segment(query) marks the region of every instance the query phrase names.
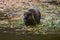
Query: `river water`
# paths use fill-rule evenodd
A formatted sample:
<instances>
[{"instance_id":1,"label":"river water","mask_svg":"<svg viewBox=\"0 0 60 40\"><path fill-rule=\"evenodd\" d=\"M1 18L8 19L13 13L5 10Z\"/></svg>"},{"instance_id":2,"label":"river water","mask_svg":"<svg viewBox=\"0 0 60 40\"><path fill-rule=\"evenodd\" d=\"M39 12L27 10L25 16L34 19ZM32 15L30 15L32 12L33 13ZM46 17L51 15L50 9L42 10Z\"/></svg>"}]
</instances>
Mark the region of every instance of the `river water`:
<instances>
[{"instance_id":1,"label":"river water","mask_svg":"<svg viewBox=\"0 0 60 40\"><path fill-rule=\"evenodd\" d=\"M0 40L60 40L60 34L37 34L39 35L35 34L23 34L11 33L0 33Z\"/></svg>"}]
</instances>

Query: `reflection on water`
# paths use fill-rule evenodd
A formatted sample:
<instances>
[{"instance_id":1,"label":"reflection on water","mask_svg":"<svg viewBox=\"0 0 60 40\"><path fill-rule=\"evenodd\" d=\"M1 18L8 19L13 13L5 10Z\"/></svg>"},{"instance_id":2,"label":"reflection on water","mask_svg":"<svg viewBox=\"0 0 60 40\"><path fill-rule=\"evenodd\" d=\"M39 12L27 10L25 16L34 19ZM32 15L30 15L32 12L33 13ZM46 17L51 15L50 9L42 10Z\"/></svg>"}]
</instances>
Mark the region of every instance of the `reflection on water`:
<instances>
[{"instance_id":1,"label":"reflection on water","mask_svg":"<svg viewBox=\"0 0 60 40\"><path fill-rule=\"evenodd\" d=\"M43 34L45 35L41 34L38 35L34 34L22 34L10 33L0 33L0 40L59 40L60 39L60 35L58 34Z\"/></svg>"}]
</instances>

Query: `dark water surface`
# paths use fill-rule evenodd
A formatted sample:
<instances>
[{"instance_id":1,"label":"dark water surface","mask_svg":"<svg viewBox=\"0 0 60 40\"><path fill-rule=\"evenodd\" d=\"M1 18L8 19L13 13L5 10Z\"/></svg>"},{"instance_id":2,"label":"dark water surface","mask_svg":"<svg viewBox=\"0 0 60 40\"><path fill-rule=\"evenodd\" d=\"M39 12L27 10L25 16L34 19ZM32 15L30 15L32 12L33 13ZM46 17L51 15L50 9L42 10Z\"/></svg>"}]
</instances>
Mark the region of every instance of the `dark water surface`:
<instances>
[{"instance_id":1,"label":"dark water surface","mask_svg":"<svg viewBox=\"0 0 60 40\"><path fill-rule=\"evenodd\" d=\"M60 40L60 34L43 34L45 35L41 34L37 35L38 34L18 34L18 35L15 33L0 33L0 40Z\"/></svg>"}]
</instances>

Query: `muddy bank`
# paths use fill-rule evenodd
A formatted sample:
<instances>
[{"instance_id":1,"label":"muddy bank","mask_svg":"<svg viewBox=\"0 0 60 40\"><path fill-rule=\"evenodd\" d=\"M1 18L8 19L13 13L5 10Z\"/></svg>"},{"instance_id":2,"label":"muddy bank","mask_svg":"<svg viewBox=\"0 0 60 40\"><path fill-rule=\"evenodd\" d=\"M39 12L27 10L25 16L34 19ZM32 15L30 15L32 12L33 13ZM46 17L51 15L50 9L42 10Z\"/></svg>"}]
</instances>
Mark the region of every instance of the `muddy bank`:
<instances>
[{"instance_id":1,"label":"muddy bank","mask_svg":"<svg viewBox=\"0 0 60 40\"><path fill-rule=\"evenodd\" d=\"M21 28L0 28L0 40L59 40L60 38L60 34L54 33L56 34L34 34L34 32L30 32L26 30L22 30Z\"/></svg>"}]
</instances>

